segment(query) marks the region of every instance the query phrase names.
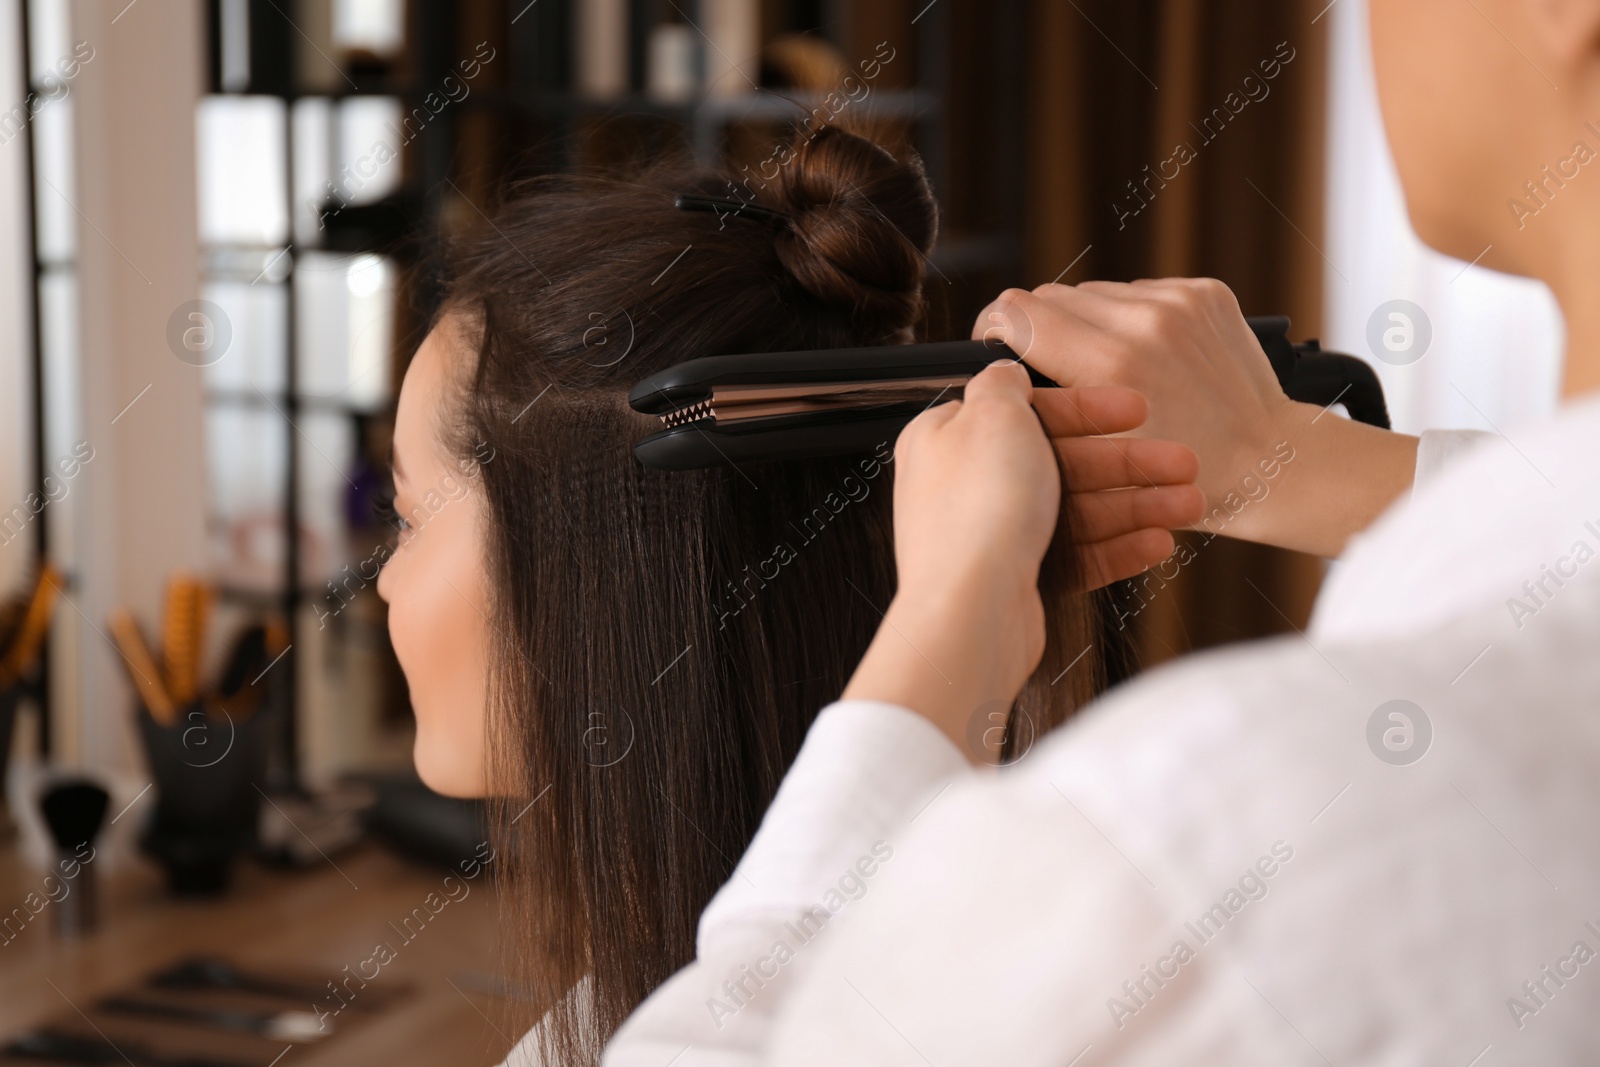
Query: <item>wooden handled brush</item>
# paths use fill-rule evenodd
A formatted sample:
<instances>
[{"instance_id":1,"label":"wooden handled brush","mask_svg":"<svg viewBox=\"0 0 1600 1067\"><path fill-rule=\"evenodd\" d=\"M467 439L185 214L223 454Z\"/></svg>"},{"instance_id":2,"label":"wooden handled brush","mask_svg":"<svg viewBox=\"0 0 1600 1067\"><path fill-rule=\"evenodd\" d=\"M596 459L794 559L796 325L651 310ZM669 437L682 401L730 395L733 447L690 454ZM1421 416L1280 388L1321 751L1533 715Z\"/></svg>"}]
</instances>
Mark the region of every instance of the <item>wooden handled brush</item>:
<instances>
[{"instance_id":1,"label":"wooden handled brush","mask_svg":"<svg viewBox=\"0 0 1600 1067\"><path fill-rule=\"evenodd\" d=\"M48 562L43 562L39 568L34 590L19 625L0 659L0 690L13 685L27 673L38 655L48 629L63 578L60 571Z\"/></svg>"},{"instance_id":2,"label":"wooden handled brush","mask_svg":"<svg viewBox=\"0 0 1600 1067\"><path fill-rule=\"evenodd\" d=\"M131 613L123 607L111 612L109 624L117 646L129 668L130 677L145 706L155 721L164 726L175 726L179 720L177 708L154 658Z\"/></svg>"},{"instance_id":3,"label":"wooden handled brush","mask_svg":"<svg viewBox=\"0 0 1600 1067\"><path fill-rule=\"evenodd\" d=\"M184 572L177 572L168 580L161 641L165 681L173 702L180 707L190 704L200 696L200 668L204 642L205 626L211 598L209 588L193 576Z\"/></svg>"}]
</instances>

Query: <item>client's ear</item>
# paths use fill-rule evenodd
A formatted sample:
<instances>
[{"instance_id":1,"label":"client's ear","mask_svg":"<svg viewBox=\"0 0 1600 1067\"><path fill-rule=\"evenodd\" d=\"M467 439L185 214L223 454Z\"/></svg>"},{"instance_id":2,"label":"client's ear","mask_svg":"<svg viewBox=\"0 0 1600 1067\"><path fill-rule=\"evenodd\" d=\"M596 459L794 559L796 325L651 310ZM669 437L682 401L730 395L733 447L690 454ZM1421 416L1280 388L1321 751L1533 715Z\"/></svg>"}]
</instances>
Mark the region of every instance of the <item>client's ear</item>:
<instances>
[{"instance_id":1,"label":"client's ear","mask_svg":"<svg viewBox=\"0 0 1600 1067\"><path fill-rule=\"evenodd\" d=\"M1519 0L1542 51L1558 60L1562 73L1579 71L1600 59L1600 0ZM1560 73L1549 70L1548 75L1560 83Z\"/></svg>"}]
</instances>

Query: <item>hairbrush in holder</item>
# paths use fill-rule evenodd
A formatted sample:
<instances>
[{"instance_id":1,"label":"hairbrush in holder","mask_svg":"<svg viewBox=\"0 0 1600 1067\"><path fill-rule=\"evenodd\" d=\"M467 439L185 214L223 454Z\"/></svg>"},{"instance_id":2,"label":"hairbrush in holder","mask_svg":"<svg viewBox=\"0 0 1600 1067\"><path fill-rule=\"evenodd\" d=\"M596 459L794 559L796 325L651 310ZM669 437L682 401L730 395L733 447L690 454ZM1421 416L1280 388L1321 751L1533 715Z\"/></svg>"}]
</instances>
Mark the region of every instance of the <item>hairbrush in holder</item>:
<instances>
[{"instance_id":1,"label":"hairbrush in holder","mask_svg":"<svg viewBox=\"0 0 1600 1067\"><path fill-rule=\"evenodd\" d=\"M635 455L646 467L663 470L698 469L755 462L808 459L870 452L884 441L892 441L915 416L931 405L961 397L967 381L992 363L1019 359L1009 347L993 341L961 341L911 345L713 356L682 362L636 383L628 398L633 410L659 417L663 428L636 443ZM1289 398L1327 406L1341 402L1356 420L1386 429L1390 425L1381 387L1371 367L1357 357L1323 351L1315 340L1293 345L1288 339L1289 320L1285 316L1247 319ZM1028 371L1035 387L1056 387L1056 383L1029 366Z\"/></svg>"}]
</instances>

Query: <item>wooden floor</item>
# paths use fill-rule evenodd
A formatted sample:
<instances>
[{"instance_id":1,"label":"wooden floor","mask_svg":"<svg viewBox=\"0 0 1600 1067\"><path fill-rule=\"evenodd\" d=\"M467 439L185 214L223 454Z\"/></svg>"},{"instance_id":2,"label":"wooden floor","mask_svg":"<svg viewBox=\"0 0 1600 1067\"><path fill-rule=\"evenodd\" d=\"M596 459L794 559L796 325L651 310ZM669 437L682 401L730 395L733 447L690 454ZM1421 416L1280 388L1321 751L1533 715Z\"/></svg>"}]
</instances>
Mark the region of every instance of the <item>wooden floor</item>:
<instances>
[{"instance_id":1,"label":"wooden floor","mask_svg":"<svg viewBox=\"0 0 1600 1067\"><path fill-rule=\"evenodd\" d=\"M308 872L281 872L246 863L237 870L232 891L216 901L180 901L167 896L155 868L132 869L100 888L100 925L96 934L74 943L56 937L50 905L0 949L0 1046L25 1030L53 1023L103 1025L113 1042L117 1036L94 1008L100 998L136 987L147 974L184 957L201 954L225 957L241 967L322 976L317 985L339 979L372 958L379 942L391 946L395 954L369 986L381 996L408 989L383 1011L344 1010L337 1019L338 1033L319 1043L293 1046L252 1036L232 1039L228 1058L265 1067L329 1067L358 1064L473 1067L498 1063L517 1035L505 1033L505 1003L485 991L496 987L496 902L487 876L469 883L469 894L440 908L427 924L396 929L433 892L442 900L444 872L411 865L374 846L364 846ZM13 841L0 842L0 914L6 914L40 889L43 873L21 864ZM133 1042L148 1023L131 1019Z\"/></svg>"}]
</instances>

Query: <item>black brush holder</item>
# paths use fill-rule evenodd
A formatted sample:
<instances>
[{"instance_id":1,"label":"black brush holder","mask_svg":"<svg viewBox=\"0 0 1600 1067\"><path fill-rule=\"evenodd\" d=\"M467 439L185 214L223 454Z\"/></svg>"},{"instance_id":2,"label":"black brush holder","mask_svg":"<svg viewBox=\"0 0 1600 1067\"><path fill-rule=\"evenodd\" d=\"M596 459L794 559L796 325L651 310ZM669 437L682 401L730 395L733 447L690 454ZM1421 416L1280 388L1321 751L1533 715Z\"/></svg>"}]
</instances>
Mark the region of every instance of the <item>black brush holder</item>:
<instances>
[{"instance_id":1,"label":"black brush holder","mask_svg":"<svg viewBox=\"0 0 1600 1067\"><path fill-rule=\"evenodd\" d=\"M195 702L180 708L178 722L170 727L157 723L142 706L138 714L139 729L154 782L156 805L139 844L163 866L171 893L182 896L211 896L226 891L237 854L254 843L276 721L276 709L268 705L246 717L230 716L218 708Z\"/></svg>"}]
</instances>

